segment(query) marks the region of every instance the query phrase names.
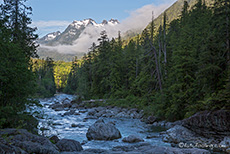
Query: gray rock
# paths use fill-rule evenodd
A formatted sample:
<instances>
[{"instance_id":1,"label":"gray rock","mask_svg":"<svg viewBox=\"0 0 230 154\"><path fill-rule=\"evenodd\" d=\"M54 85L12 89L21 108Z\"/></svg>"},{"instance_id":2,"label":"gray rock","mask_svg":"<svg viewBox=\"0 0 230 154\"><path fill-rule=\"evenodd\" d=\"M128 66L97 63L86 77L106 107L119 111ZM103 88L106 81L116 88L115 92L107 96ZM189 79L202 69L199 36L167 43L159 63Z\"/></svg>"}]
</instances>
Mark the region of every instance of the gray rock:
<instances>
[{"instance_id":1,"label":"gray rock","mask_svg":"<svg viewBox=\"0 0 230 154\"><path fill-rule=\"evenodd\" d=\"M85 127L85 125L77 124L72 124L71 127L76 127L81 128Z\"/></svg>"},{"instance_id":2,"label":"gray rock","mask_svg":"<svg viewBox=\"0 0 230 154\"><path fill-rule=\"evenodd\" d=\"M95 108L94 108L90 110L89 109L87 116L94 116L97 112Z\"/></svg>"},{"instance_id":3,"label":"gray rock","mask_svg":"<svg viewBox=\"0 0 230 154\"><path fill-rule=\"evenodd\" d=\"M109 118L114 117L114 114L109 111L109 112L106 113L101 116L103 117Z\"/></svg>"},{"instance_id":4,"label":"gray rock","mask_svg":"<svg viewBox=\"0 0 230 154\"><path fill-rule=\"evenodd\" d=\"M94 109L96 110L94 111L98 112L105 111L107 109L104 107L98 107Z\"/></svg>"},{"instance_id":5,"label":"gray rock","mask_svg":"<svg viewBox=\"0 0 230 154\"><path fill-rule=\"evenodd\" d=\"M122 139L123 142L134 143L139 142L143 142L144 141L141 137L134 135L129 135L129 136Z\"/></svg>"},{"instance_id":6,"label":"gray rock","mask_svg":"<svg viewBox=\"0 0 230 154\"><path fill-rule=\"evenodd\" d=\"M166 131L164 135L163 133L163 141L166 142L172 143L174 146L179 147L180 147L181 144L183 144L183 147L189 148L198 147L200 147L196 145L218 145L218 141L216 140L215 139L202 137L198 135L192 131L182 126L178 125L177 125L172 128ZM210 149L213 147L209 147Z\"/></svg>"},{"instance_id":7,"label":"gray rock","mask_svg":"<svg viewBox=\"0 0 230 154\"><path fill-rule=\"evenodd\" d=\"M154 124L152 123L156 122L157 118L154 116L149 116L147 119L146 123L149 124Z\"/></svg>"},{"instance_id":8,"label":"gray rock","mask_svg":"<svg viewBox=\"0 0 230 154\"><path fill-rule=\"evenodd\" d=\"M78 141L67 139L63 139L59 141L56 145L58 147L60 151L66 151L70 152L77 151L82 151L83 149L81 145Z\"/></svg>"},{"instance_id":9,"label":"gray rock","mask_svg":"<svg viewBox=\"0 0 230 154\"><path fill-rule=\"evenodd\" d=\"M65 102L63 105L64 108L71 108L72 104L69 102Z\"/></svg>"},{"instance_id":10,"label":"gray rock","mask_svg":"<svg viewBox=\"0 0 230 154\"><path fill-rule=\"evenodd\" d=\"M52 104L48 107L54 109L60 108L63 108L63 105L59 103L57 104Z\"/></svg>"},{"instance_id":11,"label":"gray rock","mask_svg":"<svg viewBox=\"0 0 230 154\"><path fill-rule=\"evenodd\" d=\"M63 111L64 110L63 106L62 108L56 108L53 110L58 111Z\"/></svg>"},{"instance_id":12,"label":"gray rock","mask_svg":"<svg viewBox=\"0 0 230 154\"><path fill-rule=\"evenodd\" d=\"M60 140L58 137L59 136L53 135L52 135L49 139L53 141L53 143L57 144L56 143Z\"/></svg>"},{"instance_id":13,"label":"gray rock","mask_svg":"<svg viewBox=\"0 0 230 154\"><path fill-rule=\"evenodd\" d=\"M6 141L2 138L0 136L0 153L3 154L12 154L16 153L25 154L27 153L23 150L19 148L9 144L10 143L6 143L8 142Z\"/></svg>"},{"instance_id":14,"label":"gray rock","mask_svg":"<svg viewBox=\"0 0 230 154\"><path fill-rule=\"evenodd\" d=\"M70 99L66 98L66 99L62 101L62 104L64 108L70 108L72 106L71 101Z\"/></svg>"},{"instance_id":15,"label":"gray rock","mask_svg":"<svg viewBox=\"0 0 230 154\"><path fill-rule=\"evenodd\" d=\"M116 139L121 138L121 134L119 130L113 125L109 123L107 125L103 120L99 120L97 121L91 126L89 128L87 132L86 136L88 139L89 140L112 140Z\"/></svg>"},{"instance_id":16,"label":"gray rock","mask_svg":"<svg viewBox=\"0 0 230 154\"><path fill-rule=\"evenodd\" d=\"M148 135L147 134L146 139L159 138L159 135Z\"/></svg>"},{"instance_id":17,"label":"gray rock","mask_svg":"<svg viewBox=\"0 0 230 154\"><path fill-rule=\"evenodd\" d=\"M71 108L78 108L79 105L75 103L71 105Z\"/></svg>"},{"instance_id":18,"label":"gray rock","mask_svg":"<svg viewBox=\"0 0 230 154\"><path fill-rule=\"evenodd\" d=\"M128 116L127 113L123 111L114 116L117 118L129 118L129 114Z\"/></svg>"},{"instance_id":19,"label":"gray rock","mask_svg":"<svg viewBox=\"0 0 230 154\"><path fill-rule=\"evenodd\" d=\"M69 111L64 113L64 116L74 115L76 110L72 109Z\"/></svg>"},{"instance_id":20,"label":"gray rock","mask_svg":"<svg viewBox=\"0 0 230 154\"><path fill-rule=\"evenodd\" d=\"M89 110L80 110L79 113L85 113Z\"/></svg>"},{"instance_id":21,"label":"gray rock","mask_svg":"<svg viewBox=\"0 0 230 154\"><path fill-rule=\"evenodd\" d=\"M102 110L97 113L95 113L95 116L100 117L104 114L106 114L106 110Z\"/></svg>"},{"instance_id":22,"label":"gray rock","mask_svg":"<svg viewBox=\"0 0 230 154\"><path fill-rule=\"evenodd\" d=\"M193 132L182 126L178 125L176 125L176 126L166 131L166 132L163 136L163 141L171 143L173 143L177 144L181 142L186 142L188 140L194 140L194 139L196 136L197 135Z\"/></svg>"},{"instance_id":23,"label":"gray rock","mask_svg":"<svg viewBox=\"0 0 230 154\"><path fill-rule=\"evenodd\" d=\"M23 129L2 129L4 130L0 130L0 136L5 136L7 137L3 140L7 141L5 143L10 143L11 146L16 147L16 149L24 149L20 151L24 151L28 153L49 154L54 154L58 153L58 149L55 145L50 142L48 138L32 134L27 131ZM13 149L15 150L14 147ZM1 142L3 143L5 142Z\"/></svg>"},{"instance_id":24,"label":"gray rock","mask_svg":"<svg viewBox=\"0 0 230 154\"><path fill-rule=\"evenodd\" d=\"M68 98L65 98L62 102L62 104L69 103L72 101Z\"/></svg>"},{"instance_id":25,"label":"gray rock","mask_svg":"<svg viewBox=\"0 0 230 154\"><path fill-rule=\"evenodd\" d=\"M209 154L211 153L207 150L194 148L186 149L184 149L168 147L153 146L148 143L142 143L142 144L127 146L118 146L113 148L112 151L120 153L123 153L128 154L126 153L133 154L137 154L135 153L142 154ZM108 153L110 153L109 151Z\"/></svg>"},{"instance_id":26,"label":"gray rock","mask_svg":"<svg viewBox=\"0 0 230 154\"><path fill-rule=\"evenodd\" d=\"M188 128L200 135L205 136L209 138L210 137L220 138L222 139L227 136L230 136L230 111L226 110L220 110L216 111L205 111L197 113L189 118L184 120L182 125L187 128Z\"/></svg>"},{"instance_id":27,"label":"gray rock","mask_svg":"<svg viewBox=\"0 0 230 154\"><path fill-rule=\"evenodd\" d=\"M230 153L230 148L226 149L226 152L229 153Z\"/></svg>"},{"instance_id":28,"label":"gray rock","mask_svg":"<svg viewBox=\"0 0 230 154\"><path fill-rule=\"evenodd\" d=\"M154 127L161 127L167 129L169 129L177 125L182 125L182 121L171 122L163 121L158 121L160 122L155 122L151 125Z\"/></svg>"},{"instance_id":29,"label":"gray rock","mask_svg":"<svg viewBox=\"0 0 230 154\"><path fill-rule=\"evenodd\" d=\"M108 150L100 149L87 149L83 151L82 154L108 154Z\"/></svg>"},{"instance_id":30,"label":"gray rock","mask_svg":"<svg viewBox=\"0 0 230 154\"><path fill-rule=\"evenodd\" d=\"M230 137L225 137L223 141L220 142L220 144L221 148L227 151L230 149Z\"/></svg>"},{"instance_id":31,"label":"gray rock","mask_svg":"<svg viewBox=\"0 0 230 154\"><path fill-rule=\"evenodd\" d=\"M98 117L96 116L87 115L86 118L83 119L98 119Z\"/></svg>"},{"instance_id":32,"label":"gray rock","mask_svg":"<svg viewBox=\"0 0 230 154\"><path fill-rule=\"evenodd\" d=\"M81 145L84 145L89 142L87 140L83 140L81 143Z\"/></svg>"},{"instance_id":33,"label":"gray rock","mask_svg":"<svg viewBox=\"0 0 230 154\"><path fill-rule=\"evenodd\" d=\"M75 112L74 115L81 115L79 112Z\"/></svg>"}]
</instances>

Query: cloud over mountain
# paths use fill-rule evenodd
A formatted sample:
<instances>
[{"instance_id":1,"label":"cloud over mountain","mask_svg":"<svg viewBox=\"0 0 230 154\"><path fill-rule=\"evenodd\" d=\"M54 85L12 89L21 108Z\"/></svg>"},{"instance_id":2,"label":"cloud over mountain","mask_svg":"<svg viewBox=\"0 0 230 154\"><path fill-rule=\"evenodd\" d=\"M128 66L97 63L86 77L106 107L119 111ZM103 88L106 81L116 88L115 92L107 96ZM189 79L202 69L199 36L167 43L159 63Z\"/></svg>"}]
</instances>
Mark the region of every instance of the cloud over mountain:
<instances>
[{"instance_id":1,"label":"cloud over mountain","mask_svg":"<svg viewBox=\"0 0 230 154\"><path fill-rule=\"evenodd\" d=\"M119 30L123 33L129 30L135 29L142 30L148 25L151 20L152 16L152 12L154 12L154 16L156 17L161 14L164 10L170 6L172 2L157 6L152 4L144 6L136 10L130 12L130 16L124 20L120 24L117 20L111 19L110 21L106 21L106 20L99 24L97 24L94 20L90 19L86 19L82 21L75 21L71 23L61 35L52 36L53 33L48 34L46 37L50 36L51 40L46 40L42 42L40 41L41 46L44 50L44 48L62 53L86 53L94 41L97 44L97 40L100 36L101 31L105 30L109 38L117 37ZM56 24L61 26L66 24L66 22L58 22L54 21L52 22L48 22L47 24L51 26ZM45 27L46 23L41 22L40 21L40 25ZM46 38L42 38L43 40Z\"/></svg>"}]
</instances>

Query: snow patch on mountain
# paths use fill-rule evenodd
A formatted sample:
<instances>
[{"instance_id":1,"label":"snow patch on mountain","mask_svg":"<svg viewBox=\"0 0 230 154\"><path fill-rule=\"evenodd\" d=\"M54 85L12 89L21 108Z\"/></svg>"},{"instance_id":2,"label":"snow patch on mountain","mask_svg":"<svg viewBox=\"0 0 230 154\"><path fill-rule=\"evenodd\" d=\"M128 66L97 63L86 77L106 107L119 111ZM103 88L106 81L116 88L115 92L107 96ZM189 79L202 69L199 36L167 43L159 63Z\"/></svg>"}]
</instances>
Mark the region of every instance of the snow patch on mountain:
<instances>
[{"instance_id":1,"label":"snow patch on mountain","mask_svg":"<svg viewBox=\"0 0 230 154\"><path fill-rule=\"evenodd\" d=\"M43 44L41 44L42 47L51 49L57 51L61 53L87 53L93 42L98 43L98 39L100 36L101 31L106 31L109 39L114 38L118 36L118 31L120 31L124 33L128 31L129 30L140 30L140 31L148 25L152 18L152 12L154 9L154 16L156 17L166 9L169 5L170 4L165 4L163 5L157 6L151 5L147 5L130 13L130 17L129 17L120 23L118 20L114 19L108 20L110 21L105 20L104 19L102 23L97 24L94 20L90 19L86 19L81 21L74 20L66 29L66 30L54 39L50 41L48 41Z\"/></svg>"}]
</instances>

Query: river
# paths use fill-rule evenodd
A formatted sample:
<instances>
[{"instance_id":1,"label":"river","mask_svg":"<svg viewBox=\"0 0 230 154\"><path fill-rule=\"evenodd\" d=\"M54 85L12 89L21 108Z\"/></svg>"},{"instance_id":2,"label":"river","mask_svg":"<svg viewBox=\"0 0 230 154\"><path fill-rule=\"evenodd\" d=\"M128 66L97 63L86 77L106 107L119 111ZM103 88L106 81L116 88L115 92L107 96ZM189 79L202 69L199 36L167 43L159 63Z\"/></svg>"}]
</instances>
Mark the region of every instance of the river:
<instances>
[{"instance_id":1,"label":"river","mask_svg":"<svg viewBox=\"0 0 230 154\"><path fill-rule=\"evenodd\" d=\"M119 130L121 132L122 138L118 140L110 141L87 141L86 135L88 128L93 124L94 124L97 119L89 119L86 121L82 120L87 116L87 110L83 109L77 109L80 115L63 115L70 109L66 109L63 111L56 111L48 107L52 104L56 102L61 102L66 99L72 100L76 96L64 94L58 94L53 97L44 99L39 99L41 107L35 106L32 108L30 108L30 112L34 113L35 117L37 117L39 121L39 134L46 136L57 135L60 139L64 138L68 139L72 139L80 142L85 144L81 144L84 149L94 148L101 149L110 149L116 146L121 146L130 145L130 143L126 143L122 142L122 139L130 135L138 135L144 139L144 141L149 143L153 145L162 146L170 146L170 144L163 142L160 137L160 132L154 132L151 127L138 119L116 118L102 118L106 122L111 122L115 123L115 125ZM82 127L72 127L72 124L80 125ZM147 139L146 136L154 136L153 138Z\"/></svg>"}]
</instances>

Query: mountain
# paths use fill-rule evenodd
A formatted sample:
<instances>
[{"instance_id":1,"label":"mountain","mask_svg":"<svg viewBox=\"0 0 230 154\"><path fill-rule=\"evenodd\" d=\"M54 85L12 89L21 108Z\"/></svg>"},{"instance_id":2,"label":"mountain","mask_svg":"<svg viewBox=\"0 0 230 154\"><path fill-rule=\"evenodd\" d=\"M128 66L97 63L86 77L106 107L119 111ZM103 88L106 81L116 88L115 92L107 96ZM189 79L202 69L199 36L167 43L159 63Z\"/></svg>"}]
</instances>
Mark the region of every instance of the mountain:
<instances>
[{"instance_id":1,"label":"mountain","mask_svg":"<svg viewBox=\"0 0 230 154\"><path fill-rule=\"evenodd\" d=\"M167 22L168 24L175 19L179 18L180 15L184 5L184 0L177 0L175 3L166 10L165 10L167 17ZM164 11L163 13L156 18L155 18L154 22L156 26L157 27L158 27L162 24L164 16ZM189 7L189 9L192 9L195 4L196 4L197 0L187 0ZM213 0L205 0L206 5L209 6L213 3ZM147 27L148 29L151 25L151 22Z\"/></svg>"},{"instance_id":2,"label":"mountain","mask_svg":"<svg viewBox=\"0 0 230 154\"><path fill-rule=\"evenodd\" d=\"M61 32L59 31L51 33L50 33L40 39L37 40L39 44L45 44L49 42L50 41L54 40L57 36L61 35Z\"/></svg>"},{"instance_id":3,"label":"mountain","mask_svg":"<svg viewBox=\"0 0 230 154\"><path fill-rule=\"evenodd\" d=\"M106 30L109 37L116 37L119 30L114 26L119 24L119 21L114 19L108 20L110 21L104 20L101 24L96 23L93 19L86 19L81 21L73 21L62 33L58 32L50 33L43 37L37 40L41 47L38 50L38 55L44 58L48 56L55 59L53 60L68 59L72 59L68 57L77 55L80 59L88 50L94 41L95 43L99 37L102 30ZM167 15L167 22L168 24L175 19L179 18L184 4L184 0L178 0L171 6L165 11ZM123 38L127 42L132 38L143 31L140 29L134 30L130 29L124 33ZM156 18L155 18L154 22L157 28L162 24L163 20L163 13ZM190 7L189 9L192 9L197 0L187 0ZM211 5L212 0L205 0L207 5ZM145 28L150 28L150 23L149 25ZM64 57L67 56L67 58Z\"/></svg>"},{"instance_id":4,"label":"mountain","mask_svg":"<svg viewBox=\"0 0 230 154\"><path fill-rule=\"evenodd\" d=\"M117 30L115 28L112 32L111 30L114 26L119 24L119 21L115 19L112 19L108 21L107 20L103 20L103 22L99 24L97 23L92 19L84 19L86 20L78 21L76 20L71 23L62 33L58 31L59 32L56 32L50 33L43 37L37 40L37 43L41 45L38 49L38 54L40 58L44 58L49 57L53 58L55 60L60 60L71 61L74 56L78 56L80 58L87 52L92 43L97 41L98 37L100 37L100 33L104 30L109 31L109 33L117 34Z\"/></svg>"},{"instance_id":5,"label":"mountain","mask_svg":"<svg viewBox=\"0 0 230 154\"><path fill-rule=\"evenodd\" d=\"M59 32L50 33L43 37L39 39L38 38L38 43L44 45L52 46L61 45L73 45L73 42L77 40L84 30L88 27L95 28L95 29L99 27L102 28L103 28L106 26L113 26L119 24L119 21L115 19L112 19L108 21L106 20L102 20L104 21L100 24L98 24L92 19L84 19L86 20L78 21L76 20L71 23L65 30L65 31L61 33L58 31Z\"/></svg>"}]
</instances>

